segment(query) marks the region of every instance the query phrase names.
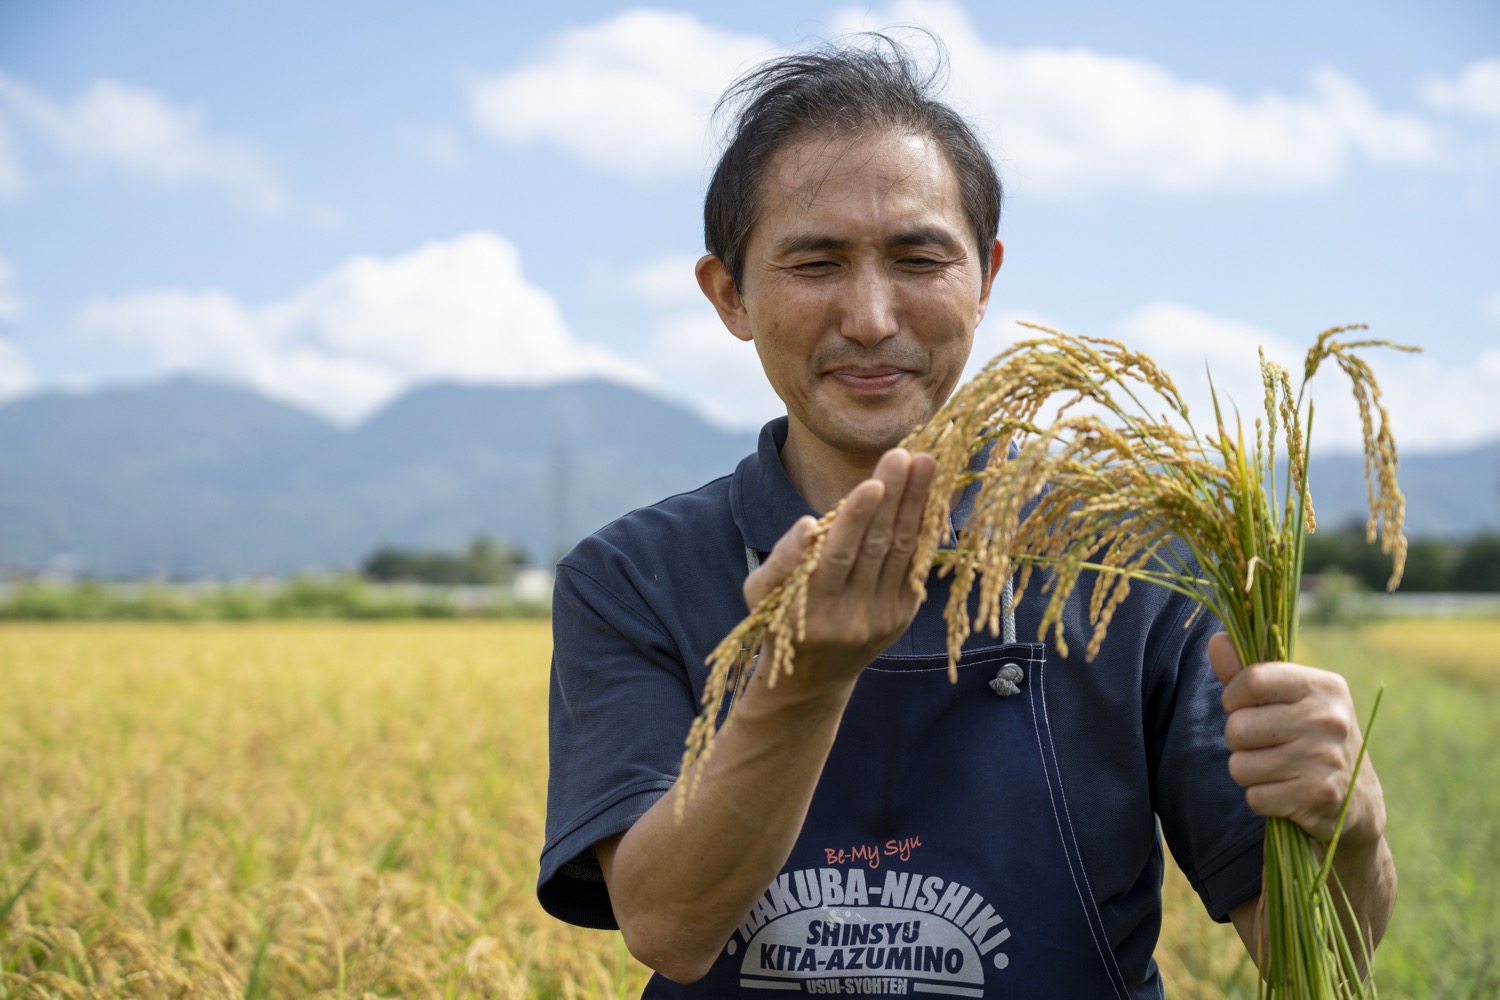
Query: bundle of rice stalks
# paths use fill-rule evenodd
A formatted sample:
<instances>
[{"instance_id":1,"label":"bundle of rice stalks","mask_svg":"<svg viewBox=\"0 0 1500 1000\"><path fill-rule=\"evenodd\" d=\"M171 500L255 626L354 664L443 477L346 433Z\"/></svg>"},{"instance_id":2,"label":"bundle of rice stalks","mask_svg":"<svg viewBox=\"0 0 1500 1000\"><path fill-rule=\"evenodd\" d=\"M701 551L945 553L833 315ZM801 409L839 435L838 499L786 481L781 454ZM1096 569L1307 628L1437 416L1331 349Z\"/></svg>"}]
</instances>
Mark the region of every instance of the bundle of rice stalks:
<instances>
[{"instance_id":1,"label":"bundle of rice stalks","mask_svg":"<svg viewBox=\"0 0 1500 1000\"><path fill-rule=\"evenodd\" d=\"M1243 664L1293 659L1304 537L1316 526L1306 470L1313 411L1306 384L1326 362L1334 362L1350 379L1362 422L1369 504L1367 536L1394 559L1389 587L1398 584L1405 562L1404 501L1396 483L1397 456L1377 382L1358 351L1378 345L1413 350L1387 341L1340 339L1357 327L1327 329L1309 349L1297 391L1286 369L1260 356L1265 411L1249 439L1237 415L1232 430L1214 392L1214 430L1200 435L1174 382L1152 359L1116 341L1068 335L1043 327L998 355L903 446L933 455L937 464L909 582L920 596L932 565L954 577L946 613L951 676L965 641L977 627L999 632L1005 581L1015 575L1015 594L1024 593L1033 571L1044 568L1042 629L1066 656L1062 617L1068 598L1086 571L1097 575L1088 612L1092 632L1085 656L1092 659L1105 639L1111 617L1138 579L1185 594L1220 618ZM1270 926L1262 966L1270 996L1363 997L1366 944L1348 941L1329 884L1337 834L1320 859L1306 834L1287 819L1268 821L1263 898ZM757 656L771 683L794 668L794 646L804 631L808 583L837 509L822 517L797 569L738 625L709 656L710 679L684 754L679 815L710 756L725 695L746 685ZM954 497L977 482L972 510L954 548L942 549ZM1285 474L1278 470L1277 439L1286 450ZM990 458L978 472L969 465L987 450ZM969 614L970 594L978 586L977 614Z\"/></svg>"}]
</instances>

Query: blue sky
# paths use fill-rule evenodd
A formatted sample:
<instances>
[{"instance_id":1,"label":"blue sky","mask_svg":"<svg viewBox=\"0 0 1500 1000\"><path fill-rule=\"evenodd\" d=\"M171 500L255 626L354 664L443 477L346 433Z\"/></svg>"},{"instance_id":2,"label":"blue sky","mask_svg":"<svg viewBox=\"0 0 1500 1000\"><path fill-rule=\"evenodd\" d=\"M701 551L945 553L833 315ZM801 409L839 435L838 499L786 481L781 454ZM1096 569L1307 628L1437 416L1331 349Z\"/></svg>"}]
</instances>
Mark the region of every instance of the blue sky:
<instances>
[{"instance_id":1,"label":"blue sky","mask_svg":"<svg viewBox=\"0 0 1500 1000\"><path fill-rule=\"evenodd\" d=\"M702 189L712 150L706 111L734 73L779 50L856 29L924 23L952 50L951 100L981 125L1003 165L1007 257L975 354L988 355L1015 336L1016 317L1136 342L1196 386L1206 358L1217 382L1252 407L1255 345L1289 361L1326 325L1364 320L1381 337L1424 345L1421 357L1375 356L1400 441L1411 451L1444 449L1500 438L1500 6L1489 0L1418 3L1115 3L621 4L103 2L8 0L0 6L0 397L194 372L231 379L342 421L357 421L413 385L436 380L539 382L604 374L688 403L721 423L752 427L778 410L749 349L722 330L692 283ZM1358 439L1354 417L1331 379L1319 419L1319 445L1348 448Z\"/></svg>"}]
</instances>

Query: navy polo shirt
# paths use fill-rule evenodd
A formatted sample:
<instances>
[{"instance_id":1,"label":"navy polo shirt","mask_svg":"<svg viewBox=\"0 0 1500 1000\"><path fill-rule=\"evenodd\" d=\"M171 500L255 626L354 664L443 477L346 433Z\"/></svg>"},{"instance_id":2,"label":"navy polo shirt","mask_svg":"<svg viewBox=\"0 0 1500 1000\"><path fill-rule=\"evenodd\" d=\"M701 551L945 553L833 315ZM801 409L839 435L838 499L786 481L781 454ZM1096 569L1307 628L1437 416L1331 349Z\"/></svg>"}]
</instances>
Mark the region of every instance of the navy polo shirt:
<instances>
[{"instance_id":1,"label":"navy polo shirt","mask_svg":"<svg viewBox=\"0 0 1500 1000\"><path fill-rule=\"evenodd\" d=\"M548 807L538 895L548 912L575 925L616 927L592 845L623 832L671 787L678 773L685 735L698 709L709 651L747 614L741 588L748 571L746 547L764 555L801 515L817 514L796 491L778 459L787 431L784 417L763 428L756 453L742 460L734 474L626 515L581 543L559 563L553 609L554 653L551 683ZM1161 587L1137 583L1111 623L1107 640L1093 664L1084 662L1090 582L1085 578L1069 601L1063 621L1070 657L1048 645L1051 727L1075 836L1111 947L1122 969L1139 984L1156 979L1152 955L1159 930L1162 857L1157 825L1211 916L1220 921L1260 887L1263 824L1228 775L1220 686L1207 661L1206 642L1219 625L1205 612L1188 625L1193 604ZM940 654L946 646L943 606L931 599L889 653L904 655ZM1034 641L1043 605L1034 583L1017 605L1018 638ZM954 511L954 523L962 525L968 500Z\"/></svg>"}]
</instances>

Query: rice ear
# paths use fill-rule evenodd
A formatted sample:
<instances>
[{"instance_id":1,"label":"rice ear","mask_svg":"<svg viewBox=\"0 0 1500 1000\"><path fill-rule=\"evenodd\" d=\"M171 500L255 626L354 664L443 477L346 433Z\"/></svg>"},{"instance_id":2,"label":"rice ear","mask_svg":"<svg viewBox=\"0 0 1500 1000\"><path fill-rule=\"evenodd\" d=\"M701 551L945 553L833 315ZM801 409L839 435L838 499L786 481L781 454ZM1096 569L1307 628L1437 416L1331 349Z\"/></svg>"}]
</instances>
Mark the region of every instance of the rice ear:
<instances>
[{"instance_id":1,"label":"rice ear","mask_svg":"<svg viewBox=\"0 0 1500 1000\"><path fill-rule=\"evenodd\" d=\"M1396 481L1397 454L1378 384L1359 351L1392 343L1339 339L1355 327L1335 327L1320 334L1304 360L1303 379L1294 399L1287 370L1260 357L1264 413L1249 444L1239 421L1231 434L1219 395L1212 389L1214 432L1200 435L1174 382L1153 360L1113 340L1074 336L1026 323L1037 334L1002 350L926 424L905 437L906 448L932 454L937 465L908 582L923 600L933 566L953 577L944 614L951 677L974 630L999 628L1004 581L1014 575L1018 601L1042 569L1039 639L1050 636L1061 656L1070 655L1063 623L1076 587L1089 579L1087 660L1098 655L1115 613L1139 580L1181 593L1219 616L1243 663L1292 657L1303 537L1315 527L1307 462L1313 410L1306 383L1331 359L1348 377L1361 415L1369 509L1368 531L1393 558L1392 587L1399 581L1405 560L1404 501ZM1266 893L1273 927L1263 964L1271 996L1365 996L1360 970L1337 957L1354 955L1338 923L1311 914L1334 912L1326 880L1316 901L1286 873L1320 870L1304 835L1287 820L1268 824ZM818 563L835 510L819 520L799 565L711 653L700 713L688 734L675 808L680 819L710 759L727 690L743 689L757 651L769 684L795 670L795 646L807 630L807 584ZM970 513L952 548L945 548L953 498L963 487L974 491ZM1275 483L1278 430L1287 448L1287 480L1280 503L1265 493ZM970 472L971 460L986 447L993 449L985 468ZM1294 938L1313 943L1291 958L1286 949ZM1293 981L1310 983L1311 994L1284 990Z\"/></svg>"}]
</instances>

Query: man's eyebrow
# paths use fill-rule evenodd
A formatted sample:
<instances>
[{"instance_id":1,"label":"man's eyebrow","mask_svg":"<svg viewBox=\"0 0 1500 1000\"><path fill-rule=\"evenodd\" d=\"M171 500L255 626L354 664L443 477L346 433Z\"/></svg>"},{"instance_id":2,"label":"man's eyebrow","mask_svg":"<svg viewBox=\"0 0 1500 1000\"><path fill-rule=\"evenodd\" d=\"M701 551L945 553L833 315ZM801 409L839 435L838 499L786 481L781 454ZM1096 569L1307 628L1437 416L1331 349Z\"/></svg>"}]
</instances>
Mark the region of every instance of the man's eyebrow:
<instances>
[{"instance_id":1,"label":"man's eyebrow","mask_svg":"<svg viewBox=\"0 0 1500 1000\"><path fill-rule=\"evenodd\" d=\"M850 241L824 234L814 233L792 234L777 242L776 248L779 252L788 254L805 253L814 253L823 251L847 249L851 245Z\"/></svg>"},{"instance_id":2,"label":"man's eyebrow","mask_svg":"<svg viewBox=\"0 0 1500 1000\"><path fill-rule=\"evenodd\" d=\"M964 244L949 230L940 226L921 225L893 235L887 242L888 246L898 247L913 246L936 246L952 251L960 250Z\"/></svg>"},{"instance_id":3,"label":"man's eyebrow","mask_svg":"<svg viewBox=\"0 0 1500 1000\"><path fill-rule=\"evenodd\" d=\"M941 226L920 225L892 235L886 242L887 247L933 246L952 251L960 250L963 244L952 232ZM847 249L852 245L851 241L827 234L815 233L801 233L785 237L776 244L776 250L785 254L808 253Z\"/></svg>"}]
</instances>

